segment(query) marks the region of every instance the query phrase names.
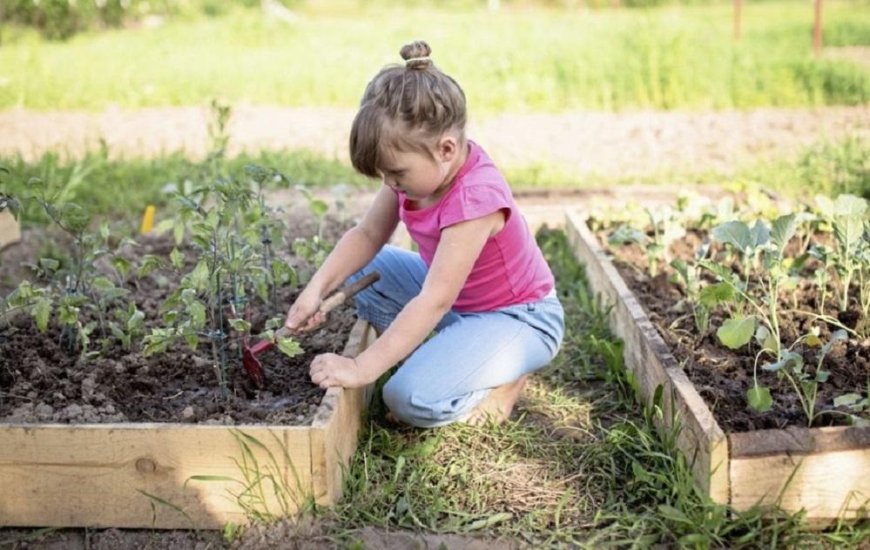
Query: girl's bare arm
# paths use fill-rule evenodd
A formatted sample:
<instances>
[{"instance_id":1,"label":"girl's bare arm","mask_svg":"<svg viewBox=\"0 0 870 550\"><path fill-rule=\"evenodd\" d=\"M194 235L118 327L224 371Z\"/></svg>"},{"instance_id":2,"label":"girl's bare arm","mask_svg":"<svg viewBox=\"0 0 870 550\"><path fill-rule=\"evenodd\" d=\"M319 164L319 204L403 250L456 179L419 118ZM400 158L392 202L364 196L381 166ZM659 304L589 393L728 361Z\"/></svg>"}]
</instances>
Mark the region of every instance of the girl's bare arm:
<instances>
[{"instance_id":1,"label":"girl's bare arm","mask_svg":"<svg viewBox=\"0 0 870 550\"><path fill-rule=\"evenodd\" d=\"M504 225L504 214L500 211L484 217L460 223L444 229L438 248L420 294L408 303L385 332L369 348L355 359L365 382L374 381L384 372L410 354L424 340L453 305L482 249L488 238L498 232Z\"/></svg>"},{"instance_id":2,"label":"girl's bare arm","mask_svg":"<svg viewBox=\"0 0 870 550\"><path fill-rule=\"evenodd\" d=\"M398 200L394 192L384 185L377 194L372 205L366 213L362 221L343 235L322 265L307 285L322 298L338 287L351 275L366 265L390 239L398 223Z\"/></svg>"}]
</instances>

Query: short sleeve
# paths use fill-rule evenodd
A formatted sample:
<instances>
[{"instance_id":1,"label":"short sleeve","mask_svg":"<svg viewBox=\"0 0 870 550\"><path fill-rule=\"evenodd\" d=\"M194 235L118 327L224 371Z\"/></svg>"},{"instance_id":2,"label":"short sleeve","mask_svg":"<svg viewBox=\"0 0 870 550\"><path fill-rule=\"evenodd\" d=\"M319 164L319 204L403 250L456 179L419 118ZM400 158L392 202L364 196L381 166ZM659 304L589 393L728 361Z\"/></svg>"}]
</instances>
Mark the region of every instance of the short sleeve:
<instances>
[{"instance_id":1,"label":"short sleeve","mask_svg":"<svg viewBox=\"0 0 870 550\"><path fill-rule=\"evenodd\" d=\"M451 195L442 209L439 224L440 229L462 222L480 218L500 210L504 210L508 219L511 214L511 201L500 185L481 183L461 188L458 192Z\"/></svg>"}]
</instances>

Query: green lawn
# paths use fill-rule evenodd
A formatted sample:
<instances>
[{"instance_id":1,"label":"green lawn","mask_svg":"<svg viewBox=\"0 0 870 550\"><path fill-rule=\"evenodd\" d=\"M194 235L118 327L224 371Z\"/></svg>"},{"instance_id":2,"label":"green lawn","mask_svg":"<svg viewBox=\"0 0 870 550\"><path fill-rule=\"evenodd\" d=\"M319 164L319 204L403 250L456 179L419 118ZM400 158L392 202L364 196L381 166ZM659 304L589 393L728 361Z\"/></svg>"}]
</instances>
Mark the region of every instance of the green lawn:
<instances>
[{"instance_id":1,"label":"green lawn","mask_svg":"<svg viewBox=\"0 0 870 550\"><path fill-rule=\"evenodd\" d=\"M0 52L0 108L57 109L103 109L112 104L127 107L204 104L213 96L229 101L289 105L355 106L367 80L383 65L398 60L398 47L411 39L426 38L433 47L437 63L462 83L476 111L558 111L566 109L709 108L789 105L862 104L870 99L869 71L852 62L813 58L811 50L812 6L805 2L779 1L745 4L742 42L732 41L732 9L729 2L703 6L671 6L645 10L506 8L494 14L482 9L387 8L382 4L344 11L307 2L296 24L266 21L258 10L237 9L213 18L174 18L162 26L79 34L67 42L45 42L34 31L4 27ZM870 4L865 0L824 2L825 43L830 46L870 45Z\"/></svg>"}]
</instances>

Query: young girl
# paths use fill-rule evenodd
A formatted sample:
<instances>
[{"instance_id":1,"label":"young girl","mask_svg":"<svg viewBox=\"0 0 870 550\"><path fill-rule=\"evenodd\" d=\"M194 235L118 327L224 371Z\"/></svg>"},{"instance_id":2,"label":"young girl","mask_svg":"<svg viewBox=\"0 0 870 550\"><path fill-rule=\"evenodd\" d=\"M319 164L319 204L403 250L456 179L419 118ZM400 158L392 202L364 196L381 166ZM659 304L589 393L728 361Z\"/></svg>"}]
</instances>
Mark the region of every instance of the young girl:
<instances>
[{"instance_id":1,"label":"young girl","mask_svg":"<svg viewBox=\"0 0 870 550\"><path fill-rule=\"evenodd\" d=\"M285 326L302 333L321 325L326 318L317 310L322 299L348 279L354 280L374 270L382 274L379 281L355 297L359 315L372 324L381 336L355 359L329 353L317 356L309 367L312 381L322 387L359 387L375 381L392 366L404 362L384 386L383 397L394 418L417 427L435 427L458 421L504 420L508 417L525 384L528 374L548 364L558 351L564 332L563 310L555 294L553 276L516 205L506 181L480 146L465 137L466 99L457 82L434 66L426 42L415 42L400 49L406 64L389 66L380 71L367 86L351 130L350 149L352 164L362 174L383 179L384 184L361 222L345 234L289 310ZM419 249L419 254L386 244L401 219Z\"/></svg>"}]
</instances>

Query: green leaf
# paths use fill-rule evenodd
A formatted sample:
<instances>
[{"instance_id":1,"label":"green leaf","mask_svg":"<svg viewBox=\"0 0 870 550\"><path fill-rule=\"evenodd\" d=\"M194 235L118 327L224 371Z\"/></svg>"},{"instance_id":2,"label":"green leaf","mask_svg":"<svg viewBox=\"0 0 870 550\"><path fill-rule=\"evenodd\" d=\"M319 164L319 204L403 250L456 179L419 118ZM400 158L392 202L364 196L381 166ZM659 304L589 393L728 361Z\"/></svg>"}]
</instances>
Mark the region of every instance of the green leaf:
<instances>
[{"instance_id":1,"label":"green leaf","mask_svg":"<svg viewBox=\"0 0 870 550\"><path fill-rule=\"evenodd\" d=\"M278 338L276 343L279 350L288 357L294 357L303 353L303 349L297 341L292 338Z\"/></svg>"},{"instance_id":2,"label":"green leaf","mask_svg":"<svg viewBox=\"0 0 870 550\"><path fill-rule=\"evenodd\" d=\"M118 256L114 256L111 261L113 265L120 275L122 279L126 279L129 273L131 266L130 261L125 258Z\"/></svg>"},{"instance_id":3,"label":"green leaf","mask_svg":"<svg viewBox=\"0 0 870 550\"><path fill-rule=\"evenodd\" d=\"M679 523L690 524L694 523L680 510L672 506L663 504L658 507L659 514L668 519Z\"/></svg>"},{"instance_id":4,"label":"green leaf","mask_svg":"<svg viewBox=\"0 0 870 550\"><path fill-rule=\"evenodd\" d=\"M233 318L228 320L230 325L235 331L242 333L246 333L251 329L251 325L247 320L237 318Z\"/></svg>"},{"instance_id":5,"label":"green leaf","mask_svg":"<svg viewBox=\"0 0 870 550\"><path fill-rule=\"evenodd\" d=\"M713 228L712 233L714 239L720 242L730 244L736 248L741 254L752 248L754 243L754 239L749 227L744 223L736 220L727 222Z\"/></svg>"},{"instance_id":6,"label":"green leaf","mask_svg":"<svg viewBox=\"0 0 870 550\"><path fill-rule=\"evenodd\" d=\"M160 258L154 255L148 254L141 258L141 263L137 270L137 274L140 278L146 276L156 269L160 267L162 263Z\"/></svg>"},{"instance_id":7,"label":"green leaf","mask_svg":"<svg viewBox=\"0 0 870 550\"><path fill-rule=\"evenodd\" d=\"M757 320L753 315L746 317L733 317L725 321L721 327L717 330L717 336L720 342L731 349L738 349L750 342L754 334Z\"/></svg>"},{"instance_id":8,"label":"green leaf","mask_svg":"<svg viewBox=\"0 0 870 550\"><path fill-rule=\"evenodd\" d=\"M835 407L847 406L851 406L859 402L862 398L860 394L856 393L847 393L834 398L833 403Z\"/></svg>"},{"instance_id":9,"label":"green leaf","mask_svg":"<svg viewBox=\"0 0 870 550\"><path fill-rule=\"evenodd\" d=\"M321 218L327 213L328 209L328 205L325 201L318 199L314 199L309 202L309 207L312 212L316 217Z\"/></svg>"},{"instance_id":10,"label":"green leaf","mask_svg":"<svg viewBox=\"0 0 870 550\"><path fill-rule=\"evenodd\" d=\"M93 279L91 285L92 283L93 288L101 293L105 293L110 291L116 288L114 284L111 280L106 277L102 276L98 276Z\"/></svg>"},{"instance_id":11,"label":"green leaf","mask_svg":"<svg viewBox=\"0 0 870 550\"><path fill-rule=\"evenodd\" d=\"M176 223L176 218L168 218L161 221L155 225L153 229L156 234L161 235L165 233L174 227Z\"/></svg>"},{"instance_id":12,"label":"green leaf","mask_svg":"<svg viewBox=\"0 0 870 550\"><path fill-rule=\"evenodd\" d=\"M771 372L776 372L782 369L785 365L785 361L778 361L776 362L763 364L761 368L766 371Z\"/></svg>"},{"instance_id":13,"label":"green leaf","mask_svg":"<svg viewBox=\"0 0 870 550\"><path fill-rule=\"evenodd\" d=\"M773 402L769 388L762 386L754 386L747 391L747 400L749 407L757 412L767 412L772 408Z\"/></svg>"},{"instance_id":14,"label":"green leaf","mask_svg":"<svg viewBox=\"0 0 870 550\"><path fill-rule=\"evenodd\" d=\"M200 260L194 269L190 274L190 284L198 291L206 290L209 286L210 279L209 278L209 269L206 260Z\"/></svg>"},{"instance_id":15,"label":"green leaf","mask_svg":"<svg viewBox=\"0 0 870 550\"><path fill-rule=\"evenodd\" d=\"M699 291L699 300L701 304L709 308L714 307L719 304L733 302L736 298L736 292L730 284L722 282L705 286Z\"/></svg>"},{"instance_id":16,"label":"green leaf","mask_svg":"<svg viewBox=\"0 0 870 550\"><path fill-rule=\"evenodd\" d=\"M690 278L688 264L684 260L680 259L676 259L670 262L670 266L680 275L688 287L690 283Z\"/></svg>"},{"instance_id":17,"label":"green leaf","mask_svg":"<svg viewBox=\"0 0 870 550\"><path fill-rule=\"evenodd\" d=\"M44 332L47 330L49 318L52 310L52 304L50 300L46 298L39 298L34 305L31 311L31 313L37 325L37 327L40 332Z\"/></svg>"},{"instance_id":18,"label":"green leaf","mask_svg":"<svg viewBox=\"0 0 870 550\"><path fill-rule=\"evenodd\" d=\"M67 303L62 303L58 309L58 318L61 323L65 325L76 325L78 322L79 308Z\"/></svg>"},{"instance_id":19,"label":"green leaf","mask_svg":"<svg viewBox=\"0 0 870 550\"><path fill-rule=\"evenodd\" d=\"M863 228L864 220L868 206L868 201L858 196L847 194L843 194L838 196L834 204L833 210L835 226L835 232L838 238L846 247L851 248L860 240L863 234Z\"/></svg>"},{"instance_id":20,"label":"green leaf","mask_svg":"<svg viewBox=\"0 0 870 550\"><path fill-rule=\"evenodd\" d=\"M40 258L38 262L40 268L44 270L49 273L54 273L60 266L60 262L52 258Z\"/></svg>"},{"instance_id":21,"label":"green leaf","mask_svg":"<svg viewBox=\"0 0 870 550\"><path fill-rule=\"evenodd\" d=\"M206 319L206 307L200 300L193 300L186 304L186 311L190 318L193 325L197 328L205 327Z\"/></svg>"},{"instance_id":22,"label":"green leaf","mask_svg":"<svg viewBox=\"0 0 870 550\"><path fill-rule=\"evenodd\" d=\"M793 214L789 214L778 218L773 222L771 233L771 239L779 250L783 250L795 234L798 224L798 218Z\"/></svg>"},{"instance_id":23,"label":"green leaf","mask_svg":"<svg viewBox=\"0 0 870 550\"><path fill-rule=\"evenodd\" d=\"M194 333L189 333L184 336L185 341L191 350L195 350L198 346L199 341L199 337Z\"/></svg>"},{"instance_id":24,"label":"green leaf","mask_svg":"<svg viewBox=\"0 0 870 550\"><path fill-rule=\"evenodd\" d=\"M770 230L764 221L758 219L752 228L751 232L753 245L752 248L757 248L768 243L770 239Z\"/></svg>"},{"instance_id":25,"label":"green leaf","mask_svg":"<svg viewBox=\"0 0 870 550\"><path fill-rule=\"evenodd\" d=\"M775 355L778 353L779 347L778 343L769 330L765 325L759 324L755 333L755 338L756 342L763 350Z\"/></svg>"},{"instance_id":26,"label":"green leaf","mask_svg":"<svg viewBox=\"0 0 870 550\"><path fill-rule=\"evenodd\" d=\"M177 247L173 247L173 248L169 255L170 261L174 267L179 269L183 267L184 263L184 255L179 251Z\"/></svg>"},{"instance_id":27,"label":"green leaf","mask_svg":"<svg viewBox=\"0 0 870 550\"><path fill-rule=\"evenodd\" d=\"M624 244L633 242L641 245L645 245L649 239L645 233L630 226L626 225L621 225L609 235L608 240L609 244Z\"/></svg>"},{"instance_id":28,"label":"green leaf","mask_svg":"<svg viewBox=\"0 0 870 550\"><path fill-rule=\"evenodd\" d=\"M127 320L126 325L128 331L132 332L140 330L144 328L145 313L135 308L135 307L132 303L131 306L134 310Z\"/></svg>"},{"instance_id":29,"label":"green leaf","mask_svg":"<svg viewBox=\"0 0 870 550\"><path fill-rule=\"evenodd\" d=\"M491 527L500 523L511 520L513 518L513 514L506 512L500 512L474 521L464 527L464 531L474 531Z\"/></svg>"},{"instance_id":30,"label":"green leaf","mask_svg":"<svg viewBox=\"0 0 870 550\"><path fill-rule=\"evenodd\" d=\"M185 230L184 224L179 222L174 225L173 230L174 239L176 244L180 244L183 242Z\"/></svg>"}]
</instances>

